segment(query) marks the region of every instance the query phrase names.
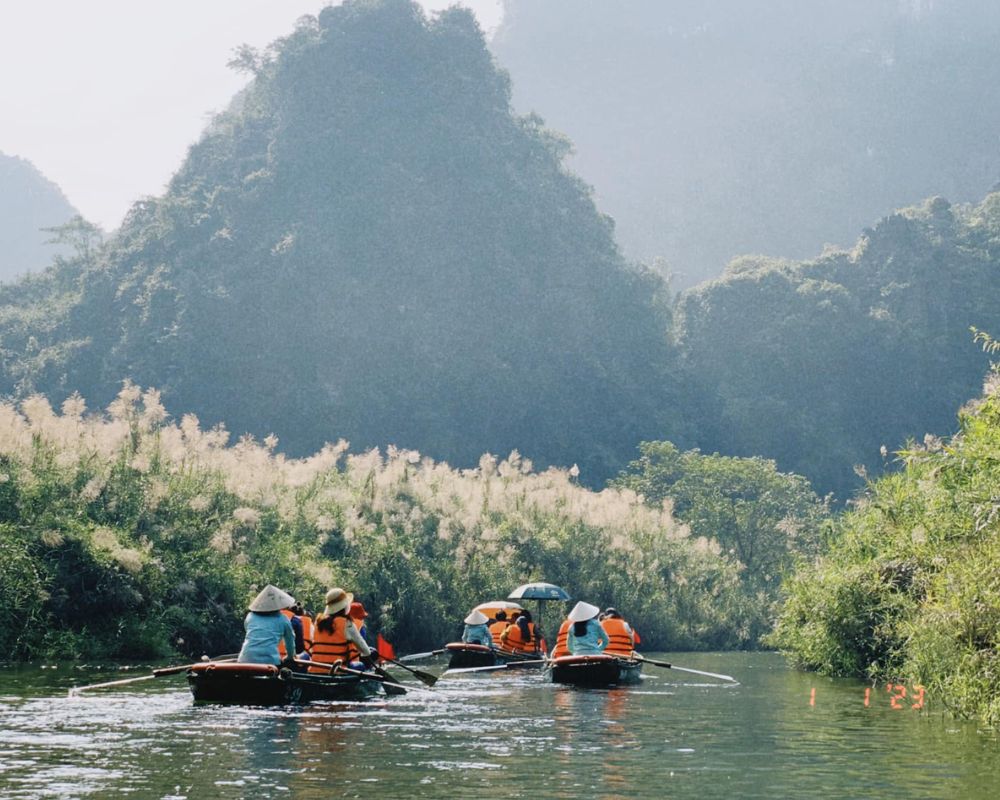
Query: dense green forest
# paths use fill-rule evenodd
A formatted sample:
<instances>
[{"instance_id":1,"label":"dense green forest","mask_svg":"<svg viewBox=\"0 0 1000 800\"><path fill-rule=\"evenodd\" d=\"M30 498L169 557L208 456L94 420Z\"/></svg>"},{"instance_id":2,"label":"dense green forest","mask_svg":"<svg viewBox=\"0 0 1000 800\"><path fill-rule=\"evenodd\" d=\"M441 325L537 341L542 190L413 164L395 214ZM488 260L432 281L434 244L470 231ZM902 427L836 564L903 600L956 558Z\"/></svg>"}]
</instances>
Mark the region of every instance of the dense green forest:
<instances>
[{"instance_id":1,"label":"dense green forest","mask_svg":"<svg viewBox=\"0 0 1000 800\"><path fill-rule=\"evenodd\" d=\"M875 481L853 509L839 518L829 537L830 550L823 558L803 567L787 585L790 596L772 641L790 652L800 665L827 673L924 685L929 694L956 712L1000 724L1000 570L1000 372L995 372L985 387L983 397L962 409L959 433L946 440L930 437L902 452L903 470Z\"/></svg>"},{"instance_id":2,"label":"dense green forest","mask_svg":"<svg viewBox=\"0 0 1000 800\"><path fill-rule=\"evenodd\" d=\"M516 109L537 112L576 143L571 166L596 187L600 207L616 219L618 240L631 258L664 258L680 287L717 276L731 258L749 253L808 259L828 242L848 247L862 227L898 208L941 194L954 202L976 202L1000 182L1000 100L992 88L1000 82L997 42L1000 37L1000 5L982 0L706 0L630 0L625 4L596 0L505 0L505 18L490 47L512 76Z\"/></svg>"},{"instance_id":3,"label":"dense green forest","mask_svg":"<svg viewBox=\"0 0 1000 800\"><path fill-rule=\"evenodd\" d=\"M782 469L807 475L822 491L836 490L843 501L857 484L851 468L861 464L873 477L886 467L880 448L892 450L926 433L947 434L954 430L954 410L980 390L984 368L981 355L971 344L970 325L983 330L1000 330L1000 194L991 194L979 206L955 207L940 198L892 215L865 232L852 251L827 253L816 260L798 263L749 257L732 262L723 277L681 295L676 314L686 371L692 382L699 381L708 399L699 440L702 449L774 458Z\"/></svg>"},{"instance_id":4,"label":"dense green forest","mask_svg":"<svg viewBox=\"0 0 1000 800\"><path fill-rule=\"evenodd\" d=\"M0 408L0 651L14 657L138 658L178 651L194 655L231 651L242 639L241 617L253 593L268 581L286 587L315 611L330 584L347 585L368 603L374 627L404 650L439 645L457 637L465 610L486 599L505 596L519 582L543 578L565 585L575 596L624 608L650 648L729 648L754 646L773 614L774 590L747 590L744 565L715 539L675 520L667 503L644 499L628 488L592 492L577 485L572 469L538 471L516 452L501 460L485 454L475 469L459 471L408 450L349 454L343 441L297 461L275 453L273 439L259 443L246 437L231 445L224 429L204 430L192 415L170 421L157 393L128 384L105 413L88 414L80 396L68 397L59 414L40 396ZM811 552L801 543L816 542L814 503L800 496L780 515L803 526L786 542L789 552Z\"/></svg>"},{"instance_id":5,"label":"dense green forest","mask_svg":"<svg viewBox=\"0 0 1000 800\"><path fill-rule=\"evenodd\" d=\"M8 281L31 272L37 272L48 266L57 254L66 254L66 248L48 243L52 236L43 229L64 225L77 213L58 186L47 179L28 160L0 153L0 281Z\"/></svg>"}]
</instances>

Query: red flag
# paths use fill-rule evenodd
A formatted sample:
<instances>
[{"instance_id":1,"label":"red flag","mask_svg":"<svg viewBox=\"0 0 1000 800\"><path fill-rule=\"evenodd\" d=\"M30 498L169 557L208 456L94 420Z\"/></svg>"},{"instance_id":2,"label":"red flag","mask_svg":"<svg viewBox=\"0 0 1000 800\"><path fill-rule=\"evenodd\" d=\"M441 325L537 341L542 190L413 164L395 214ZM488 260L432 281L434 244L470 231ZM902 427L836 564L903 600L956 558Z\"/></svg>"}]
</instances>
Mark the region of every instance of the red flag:
<instances>
[{"instance_id":1,"label":"red flag","mask_svg":"<svg viewBox=\"0 0 1000 800\"><path fill-rule=\"evenodd\" d=\"M393 660L397 657L393 646L379 633L377 635L376 646L376 650L380 658L387 660Z\"/></svg>"}]
</instances>

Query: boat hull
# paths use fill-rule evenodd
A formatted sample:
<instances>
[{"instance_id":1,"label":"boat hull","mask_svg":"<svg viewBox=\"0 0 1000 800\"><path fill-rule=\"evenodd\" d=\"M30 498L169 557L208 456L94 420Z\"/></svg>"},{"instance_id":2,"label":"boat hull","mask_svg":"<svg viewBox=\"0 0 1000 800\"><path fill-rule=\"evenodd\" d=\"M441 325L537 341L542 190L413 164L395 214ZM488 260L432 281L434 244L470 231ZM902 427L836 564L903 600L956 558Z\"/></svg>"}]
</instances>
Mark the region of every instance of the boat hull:
<instances>
[{"instance_id":1,"label":"boat hull","mask_svg":"<svg viewBox=\"0 0 1000 800\"><path fill-rule=\"evenodd\" d=\"M445 650L449 657L448 670L493 666L520 661L538 660L544 658L544 654L526 653L518 653L497 649L492 649L483 645L454 642L446 645Z\"/></svg>"},{"instance_id":2,"label":"boat hull","mask_svg":"<svg viewBox=\"0 0 1000 800\"><path fill-rule=\"evenodd\" d=\"M196 703L220 703L246 705L271 705L304 704L316 701L348 701L361 700L378 693L381 687L380 682L353 675L316 675L297 673L270 665L250 664L216 664L210 662L196 665L186 673L189 686Z\"/></svg>"},{"instance_id":3,"label":"boat hull","mask_svg":"<svg viewBox=\"0 0 1000 800\"><path fill-rule=\"evenodd\" d=\"M614 686L633 685L641 681L642 661L621 658L609 655L596 654L592 655L565 656L555 659L549 667L551 680L555 683L594 688L605 688Z\"/></svg>"}]
</instances>

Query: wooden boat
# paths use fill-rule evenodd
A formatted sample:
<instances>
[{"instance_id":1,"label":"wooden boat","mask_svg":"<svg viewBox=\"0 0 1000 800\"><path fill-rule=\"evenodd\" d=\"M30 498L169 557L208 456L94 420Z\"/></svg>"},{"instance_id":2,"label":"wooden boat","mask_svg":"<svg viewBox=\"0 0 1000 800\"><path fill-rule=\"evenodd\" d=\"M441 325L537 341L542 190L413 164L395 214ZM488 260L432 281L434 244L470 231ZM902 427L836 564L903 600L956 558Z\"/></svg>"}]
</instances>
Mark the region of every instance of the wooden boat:
<instances>
[{"instance_id":1,"label":"wooden boat","mask_svg":"<svg viewBox=\"0 0 1000 800\"><path fill-rule=\"evenodd\" d=\"M640 683L641 679L642 661L603 654L573 655L559 657L552 661L548 667L552 682L592 688L602 688Z\"/></svg>"},{"instance_id":2,"label":"wooden boat","mask_svg":"<svg viewBox=\"0 0 1000 800\"><path fill-rule=\"evenodd\" d=\"M381 683L355 675L327 675L300 673L270 665L241 663L221 663L207 662L194 665L187 671L187 680L195 702L264 705L303 704L316 701L362 700L379 692Z\"/></svg>"},{"instance_id":3,"label":"wooden boat","mask_svg":"<svg viewBox=\"0 0 1000 800\"><path fill-rule=\"evenodd\" d=\"M544 654L524 653L516 652L500 649L492 649L487 646L460 642L448 643L444 648L449 657L448 669L459 669L500 665L517 661L526 661L544 658Z\"/></svg>"}]
</instances>

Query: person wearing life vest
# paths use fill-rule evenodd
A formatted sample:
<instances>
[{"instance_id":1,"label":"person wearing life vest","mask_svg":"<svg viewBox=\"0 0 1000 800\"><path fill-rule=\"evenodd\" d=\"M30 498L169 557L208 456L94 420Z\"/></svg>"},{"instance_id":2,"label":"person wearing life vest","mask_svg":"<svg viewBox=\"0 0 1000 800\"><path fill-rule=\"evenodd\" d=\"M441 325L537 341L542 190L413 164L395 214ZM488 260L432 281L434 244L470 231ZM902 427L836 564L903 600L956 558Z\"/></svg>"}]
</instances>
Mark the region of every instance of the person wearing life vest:
<instances>
[{"instance_id":1,"label":"person wearing life vest","mask_svg":"<svg viewBox=\"0 0 1000 800\"><path fill-rule=\"evenodd\" d=\"M600 624L609 638L609 643L604 652L608 654L626 657L632 657L636 642L634 631L615 608L609 607L602 616Z\"/></svg>"},{"instance_id":2,"label":"person wearing life vest","mask_svg":"<svg viewBox=\"0 0 1000 800\"><path fill-rule=\"evenodd\" d=\"M325 597L326 605L323 613L318 615L314 626L312 659L316 662L321 662L327 666L310 666L309 671L315 673L329 673L330 665L340 661L345 668L353 661L352 656L357 655L365 666L375 668L377 656L361 636L357 628L347 613L354 596L338 587L329 590Z\"/></svg>"},{"instance_id":3,"label":"person wearing life vest","mask_svg":"<svg viewBox=\"0 0 1000 800\"><path fill-rule=\"evenodd\" d=\"M465 643L482 645L494 650L494 641L487 626L488 620L485 614L478 610L474 610L464 619L465 627L461 639Z\"/></svg>"},{"instance_id":4,"label":"person wearing life vest","mask_svg":"<svg viewBox=\"0 0 1000 800\"><path fill-rule=\"evenodd\" d=\"M304 614L304 610L302 604L297 602L291 609L282 609L281 613L288 618L292 626L295 639L295 650L297 658L301 660L309 660L312 647L312 632L313 624L311 618ZM283 642L279 642L278 649L282 659L286 658L286 650Z\"/></svg>"},{"instance_id":5,"label":"person wearing life vest","mask_svg":"<svg viewBox=\"0 0 1000 800\"><path fill-rule=\"evenodd\" d=\"M502 633L500 638L502 647L513 652L524 653L535 653L539 648L539 640L536 628L529 611L523 610L515 615L512 621Z\"/></svg>"},{"instance_id":6,"label":"person wearing life vest","mask_svg":"<svg viewBox=\"0 0 1000 800\"><path fill-rule=\"evenodd\" d=\"M570 628L573 623L568 618L562 622L557 634L556 643L550 655L552 659L570 655L567 641Z\"/></svg>"},{"instance_id":7,"label":"person wearing life vest","mask_svg":"<svg viewBox=\"0 0 1000 800\"><path fill-rule=\"evenodd\" d=\"M289 618L279 612L290 607L296 602L293 597L279 588L269 584L252 601L244 621L245 638L237 660L241 663L270 664L277 666L285 662L279 654L279 642L285 646L285 652L292 652L295 647L295 638Z\"/></svg>"},{"instance_id":8,"label":"person wearing life vest","mask_svg":"<svg viewBox=\"0 0 1000 800\"><path fill-rule=\"evenodd\" d=\"M569 629L567 637L567 647L572 655L582 655L601 654L609 644L609 638L607 634L598 622L596 618L600 611L599 607L580 601L574 607L568 616L568 620L573 623Z\"/></svg>"},{"instance_id":9,"label":"person wearing life vest","mask_svg":"<svg viewBox=\"0 0 1000 800\"><path fill-rule=\"evenodd\" d=\"M496 614L494 621L489 624L489 631L495 647L501 646L501 636L508 624L506 611L499 609Z\"/></svg>"}]
</instances>

